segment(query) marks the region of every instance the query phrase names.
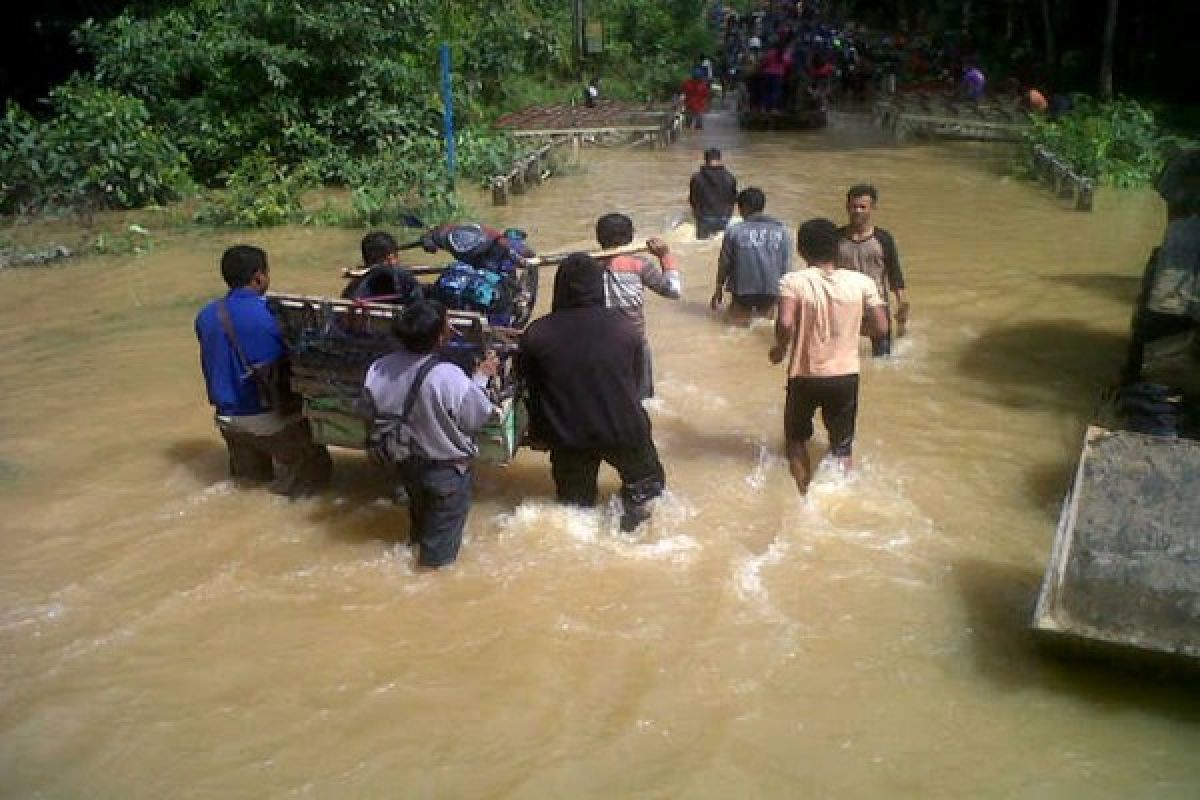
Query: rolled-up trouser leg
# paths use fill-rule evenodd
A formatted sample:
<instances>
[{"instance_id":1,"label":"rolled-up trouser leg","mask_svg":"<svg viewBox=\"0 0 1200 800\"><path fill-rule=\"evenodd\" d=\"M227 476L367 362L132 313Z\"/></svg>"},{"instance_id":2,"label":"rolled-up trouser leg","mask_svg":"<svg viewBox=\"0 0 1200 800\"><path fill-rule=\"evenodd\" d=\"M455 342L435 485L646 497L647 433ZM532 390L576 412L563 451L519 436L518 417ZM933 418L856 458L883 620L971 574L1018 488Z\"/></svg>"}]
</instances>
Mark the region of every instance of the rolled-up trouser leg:
<instances>
[{"instance_id":1,"label":"rolled-up trouser leg","mask_svg":"<svg viewBox=\"0 0 1200 800\"><path fill-rule=\"evenodd\" d=\"M270 488L272 492L293 497L301 497L313 494L328 486L332 471L332 460L326 448L314 442L308 420L298 419L291 422L279 432L266 438L266 445L278 466L277 475Z\"/></svg>"},{"instance_id":2,"label":"rolled-up trouser leg","mask_svg":"<svg viewBox=\"0 0 1200 800\"><path fill-rule=\"evenodd\" d=\"M231 479L240 484L259 484L271 481L274 476L272 457L265 441L268 437L264 437L218 425L219 430L226 443L229 456L229 468Z\"/></svg>"},{"instance_id":3,"label":"rolled-up trouser leg","mask_svg":"<svg viewBox=\"0 0 1200 800\"><path fill-rule=\"evenodd\" d=\"M661 495L665 487L665 473L651 435L647 433L645 439L635 447L610 450L605 453L605 460L616 469L622 481L621 494L624 510L621 522L621 529L629 532L650 515L646 504Z\"/></svg>"}]
</instances>

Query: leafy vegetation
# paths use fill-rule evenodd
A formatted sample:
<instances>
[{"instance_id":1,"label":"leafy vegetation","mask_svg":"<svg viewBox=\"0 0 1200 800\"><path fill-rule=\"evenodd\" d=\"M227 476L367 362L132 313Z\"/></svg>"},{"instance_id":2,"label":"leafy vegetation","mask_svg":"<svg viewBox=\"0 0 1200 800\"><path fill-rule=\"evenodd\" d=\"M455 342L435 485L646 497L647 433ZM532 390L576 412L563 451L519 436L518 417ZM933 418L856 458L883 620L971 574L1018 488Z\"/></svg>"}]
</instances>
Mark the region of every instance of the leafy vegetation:
<instances>
[{"instance_id":1,"label":"leafy vegetation","mask_svg":"<svg viewBox=\"0 0 1200 800\"><path fill-rule=\"evenodd\" d=\"M1052 119L1036 117L1025 139L1026 146L1043 145L1063 158L1081 173L1107 185L1122 187L1138 186L1150 183L1162 168L1168 147L1179 140L1165 134L1156 121L1154 113L1133 100L1121 98L1111 103L1101 103L1085 95L1074 95L1074 111Z\"/></svg>"},{"instance_id":2,"label":"leafy vegetation","mask_svg":"<svg viewBox=\"0 0 1200 800\"><path fill-rule=\"evenodd\" d=\"M582 75L574 61L569 4L556 0L519 0L506 4L477 0L191 0L145 1L104 22L88 21L75 31L74 42L95 61L91 77L76 79L51 93L49 115L42 121L12 106L0 127L0 214L54 207L126 208L176 198L192 179L210 190L197 217L206 223L254 226L311 218L379 225L405 210L417 210L434 219L457 210L444 163L436 42L451 43L460 174L473 181L505 169L518 152L514 140L490 128L487 121L527 99L575 98ZM608 50L584 71L605 76L608 95L661 96L676 85L687 63L707 48L702 0L594 0L587 9L608 23ZM349 212L308 214L302 202L307 189L323 184L349 188L352 200Z\"/></svg>"},{"instance_id":3,"label":"leafy vegetation","mask_svg":"<svg viewBox=\"0 0 1200 800\"><path fill-rule=\"evenodd\" d=\"M129 208L176 199L189 187L186 159L152 122L148 111L139 99L82 81L73 81L54 90L49 99L54 114L43 122L10 104L0 126L0 213L22 213L60 207L87 209Z\"/></svg>"}]
</instances>

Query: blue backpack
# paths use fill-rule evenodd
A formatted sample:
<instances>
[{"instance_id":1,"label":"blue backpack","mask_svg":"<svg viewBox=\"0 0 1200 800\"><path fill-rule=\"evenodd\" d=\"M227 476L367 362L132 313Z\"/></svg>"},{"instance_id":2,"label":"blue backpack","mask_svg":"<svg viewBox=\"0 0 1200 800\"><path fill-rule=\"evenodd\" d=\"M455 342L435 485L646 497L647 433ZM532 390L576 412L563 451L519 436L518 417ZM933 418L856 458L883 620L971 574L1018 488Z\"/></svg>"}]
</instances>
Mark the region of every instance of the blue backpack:
<instances>
[{"instance_id":1,"label":"blue backpack","mask_svg":"<svg viewBox=\"0 0 1200 800\"><path fill-rule=\"evenodd\" d=\"M479 270L460 262L456 262L439 276L434 287L437 299L449 308L487 313L495 312L503 310L508 301L502 275L488 270Z\"/></svg>"}]
</instances>

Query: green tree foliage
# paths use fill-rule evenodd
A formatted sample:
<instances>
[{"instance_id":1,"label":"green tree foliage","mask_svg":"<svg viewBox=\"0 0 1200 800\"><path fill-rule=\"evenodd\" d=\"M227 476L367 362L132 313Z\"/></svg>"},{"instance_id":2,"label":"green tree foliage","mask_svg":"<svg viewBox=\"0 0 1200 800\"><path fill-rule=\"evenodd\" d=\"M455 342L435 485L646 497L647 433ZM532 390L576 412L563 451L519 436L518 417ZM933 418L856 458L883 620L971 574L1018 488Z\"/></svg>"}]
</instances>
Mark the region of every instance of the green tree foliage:
<instances>
[{"instance_id":1,"label":"green tree foliage","mask_svg":"<svg viewBox=\"0 0 1200 800\"><path fill-rule=\"evenodd\" d=\"M83 80L74 80L52 91L49 101L53 114L42 122L11 104L0 124L0 213L20 213L67 207L90 209L129 208L173 200L189 187L185 157L152 122L149 112L139 99Z\"/></svg>"},{"instance_id":2,"label":"green tree foliage","mask_svg":"<svg viewBox=\"0 0 1200 800\"><path fill-rule=\"evenodd\" d=\"M570 5L559 0L454 0L146 0L103 22L88 21L75 32L75 43L94 60L93 80L59 91L89 92L82 105L54 101L52 118L43 123L11 110L0 140L7 209L37 185L67 204L77 204L79 179L46 171L42 158L28 176L9 166L56 132L64 140L109 143L93 135L90 125L122 139L100 162L89 152L89 181L102 188L109 205L126 206L165 198L178 188L182 163L203 186L226 189L227 196L210 198L200 214L206 221L239 224L271 224L303 216L301 197L305 189L320 183L349 187L356 216L375 223L407 209L430 213L455 209L444 165L437 45L445 41L452 46L460 171L466 179L479 179L506 168L516 154L513 140L488 128L487 121L528 95L530 85L560 85L574 97L580 79L571 45ZM593 66L645 95L676 86L688 61L704 53L703 0L594 0L588 12L609 22L611 50ZM111 113L129 124L111 126Z\"/></svg>"},{"instance_id":3,"label":"green tree foliage","mask_svg":"<svg viewBox=\"0 0 1200 800\"><path fill-rule=\"evenodd\" d=\"M392 148L399 141L438 135L441 111L436 67L436 42L454 42L456 111L464 125L480 121L487 106L504 102L504 79L510 74L553 68L561 61L560 34L547 24L533 0L511 6L472 0L448 4L431 0L197 0L147 19L127 13L104 25L84 25L78 40L95 56L97 79L141 98L157 117L171 127L200 179L210 184L246 156L263 149L287 165L314 159L324 180L344 181L347 161Z\"/></svg>"},{"instance_id":4,"label":"green tree foliage","mask_svg":"<svg viewBox=\"0 0 1200 800\"><path fill-rule=\"evenodd\" d=\"M1179 140L1164 134L1151 111L1133 100L1122 98L1110 103L1102 103L1085 95L1075 95L1074 110L1056 119L1034 118L1032 128L1026 136L1026 146L1042 145L1061 156L1083 174L1108 185L1126 187L1149 184L1162 168L1168 147Z\"/></svg>"}]
</instances>

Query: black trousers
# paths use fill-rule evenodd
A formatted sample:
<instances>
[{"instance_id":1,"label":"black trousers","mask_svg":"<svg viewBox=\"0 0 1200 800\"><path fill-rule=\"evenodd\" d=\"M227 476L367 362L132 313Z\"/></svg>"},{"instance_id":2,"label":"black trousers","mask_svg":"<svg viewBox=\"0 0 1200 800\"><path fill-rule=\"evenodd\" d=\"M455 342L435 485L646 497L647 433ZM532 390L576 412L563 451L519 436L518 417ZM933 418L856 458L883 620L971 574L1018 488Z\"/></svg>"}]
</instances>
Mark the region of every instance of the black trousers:
<instances>
[{"instance_id":1,"label":"black trousers","mask_svg":"<svg viewBox=\"0 0 1200 800\"><path fill-rule=\"evenodd\" d=\"M600 463L607 463L617 471L622 481L621 496L627 514L640 512L643 506L651 500L661 495L665 487L665 474L652 438L648 433L643 441L633 447L583 449L552 447L550 455L557 499L560 503L589 507L596 505L598 492L597 480Z\"/></svg>"}]
</instances>

